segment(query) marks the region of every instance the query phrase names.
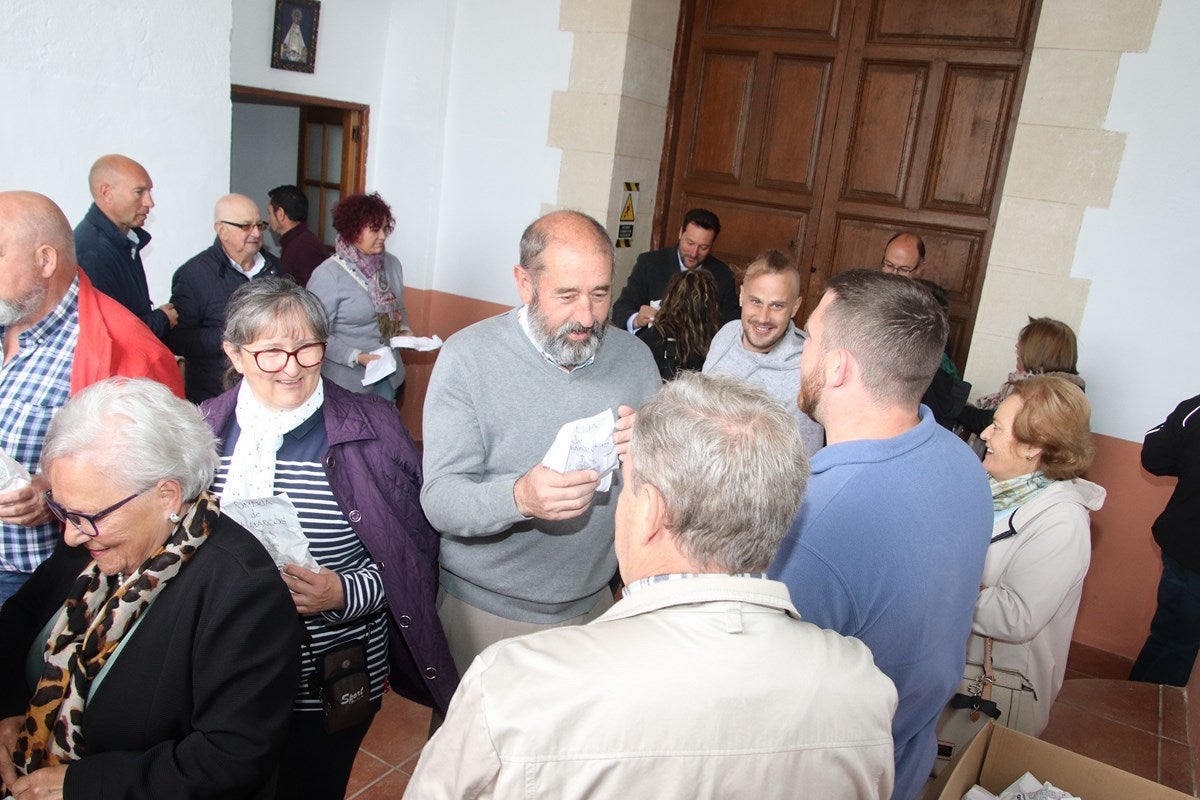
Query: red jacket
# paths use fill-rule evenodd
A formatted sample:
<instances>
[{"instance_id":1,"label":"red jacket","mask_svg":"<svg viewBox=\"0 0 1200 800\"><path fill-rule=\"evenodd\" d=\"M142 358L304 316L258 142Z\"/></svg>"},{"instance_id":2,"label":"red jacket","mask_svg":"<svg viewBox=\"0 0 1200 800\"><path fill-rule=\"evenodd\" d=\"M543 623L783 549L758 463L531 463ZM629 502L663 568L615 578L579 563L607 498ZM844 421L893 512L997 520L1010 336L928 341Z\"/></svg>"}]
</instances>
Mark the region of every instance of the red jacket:
<instances>
[{"instance_id":1,"label":"red jacket","mask_svg":"<svg viewBox=\"0 0 1200 800\"><path fill-rule=\"evenodd\" d=\"M158 339L146 325L118 302L95 289L83 271L77 271L79 283L79 334L71 372L70 393L74 395L87 386L112 376L147 377L164 384L180 398L184 397L182 375L174 356Z\"/></svg>"}]
</instances>

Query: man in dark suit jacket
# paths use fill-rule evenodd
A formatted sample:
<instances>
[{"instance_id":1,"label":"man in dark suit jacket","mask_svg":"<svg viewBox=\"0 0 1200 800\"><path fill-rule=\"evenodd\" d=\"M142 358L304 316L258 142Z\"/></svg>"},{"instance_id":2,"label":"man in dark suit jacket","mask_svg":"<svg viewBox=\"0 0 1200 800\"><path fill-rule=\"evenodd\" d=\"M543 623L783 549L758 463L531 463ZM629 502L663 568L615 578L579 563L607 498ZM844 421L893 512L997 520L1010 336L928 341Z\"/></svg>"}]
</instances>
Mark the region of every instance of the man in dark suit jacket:
<instances>
[{"instance_id":1,"label":"man in dark suit jacket","mask_svg":"<svg viewBox=\"0 0 1200 800\"><path fill-rule=\"evenodd\" d=\"M650 303L661 299L672 276L680 271L700 268L709 271L716 279L720 300L720 313L722 324L740 318L740 313L734 276L727 265L709 254L720 230L720 222L716 215L706 209L692 209L685 214L677 246L643 253L638 257L628 281L612 309L612 324L625 328L632 333L650 323L658 311Z\"/></svg>"},{"instance_id":2,"label":"man in dark suit jacket","mask_svg":"<svg viewBox=\"0 0 1200 800\"><path fill-rule=\"evenodd\" d=\"M177 269L173 278L171 303L178 313L178 324L169 332L166 342L172 351L186 359L184 378L186 399L195 404L224 392L223 377L230 364L222 347L226 305L233 292L247 281L263 275L282 275L282 268L276 256L261 251L263 233L269 224L262 220L258 207L251 198L238 194L229 194L217 201L214 216L215 241L213 245L194 256Z\"/></svg>"}]
</instances>

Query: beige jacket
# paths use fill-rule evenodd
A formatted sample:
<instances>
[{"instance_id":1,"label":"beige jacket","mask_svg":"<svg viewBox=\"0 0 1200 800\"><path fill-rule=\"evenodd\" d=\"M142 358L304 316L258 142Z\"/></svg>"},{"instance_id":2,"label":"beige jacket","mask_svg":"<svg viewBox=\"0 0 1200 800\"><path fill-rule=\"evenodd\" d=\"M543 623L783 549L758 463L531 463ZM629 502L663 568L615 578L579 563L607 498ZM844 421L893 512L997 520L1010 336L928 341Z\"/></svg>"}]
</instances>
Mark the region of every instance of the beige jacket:
<instances>
[{"instance_id":1,"label":"beige jacket","mask_svg":"<svg viewBox=\"0 0 1200 800\"><path fill-rule=\"evenodd\" d=\"M982 580L983 588L975 606L972 635L968 644L968 664L982 664L984 635L994 637L993 666L1020 672L1030 682L1037 697L1031 730L1022 731L1037 736L1047 723L1051 706L1063 682L1072 633L1090 560L1090 512L1101 509L1106 495L1104 488L1083 479L1055 482L1016 511L1011 523L1018 534L989 545ZM1008 514L996 522L992 537L1008 531Z\"/></svg>"},{"instance_id":2,"label":"beige jacket","mask_svg":"<svg viewBox=\"0 0 1200 800\"><path fill-rule=\"evenodd\" d=\"M446 723L426 747L405 797L418 798L699 798L890 797L894 768L890 728L898 697L890 680L878 670L864 644L801 621L783 584L765 579L714 575L655 583L631 594L590 625L555 629L501 642L488 648L473 662L452 702Z\"/></svg>"}]
</instances>

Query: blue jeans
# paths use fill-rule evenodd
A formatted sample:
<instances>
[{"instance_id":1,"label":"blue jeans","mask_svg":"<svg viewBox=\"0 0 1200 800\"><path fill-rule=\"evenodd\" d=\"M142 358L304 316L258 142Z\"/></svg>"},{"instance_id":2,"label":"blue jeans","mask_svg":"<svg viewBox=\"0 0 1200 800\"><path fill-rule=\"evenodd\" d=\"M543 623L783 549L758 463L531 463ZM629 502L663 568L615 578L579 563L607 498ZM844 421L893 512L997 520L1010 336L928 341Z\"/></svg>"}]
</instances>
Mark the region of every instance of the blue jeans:
<instances>
[{"instance_id":1,"label":"blue jeans","mask_svg":"<svg viewBox=\"0 0 1200 800\"><path fill-rule=\"evenodd\" d=\"M30 573L7 571L0 571L0 607L10 597L20 589L30 577Z\"/></svg>"},{"instance_id":2,"label":"blue jeans","mask_svg":"<svg viewBox=\"0 0 1200 800\"><path fill-rule=\"evenodd\" d=\"M1156 611L1151 623L1150 633L1131 671L1130 680L1181 686L1186 685L1190 676L1200 648L1200 574L1185 567L1163 553L1163 571L1158 590Z\"/></svg>"}]
</instances>

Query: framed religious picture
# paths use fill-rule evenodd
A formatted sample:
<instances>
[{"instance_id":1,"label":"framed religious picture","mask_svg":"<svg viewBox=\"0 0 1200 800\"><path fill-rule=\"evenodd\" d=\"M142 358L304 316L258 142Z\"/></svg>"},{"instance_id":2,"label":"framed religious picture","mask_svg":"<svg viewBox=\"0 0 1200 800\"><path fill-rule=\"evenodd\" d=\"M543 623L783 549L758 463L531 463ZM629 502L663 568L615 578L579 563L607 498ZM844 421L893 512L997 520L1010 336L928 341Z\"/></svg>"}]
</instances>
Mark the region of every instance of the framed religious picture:
<instances>
[{"instance_id":1,"label":"framed religious picture","mask_svg":"<svg viewBox=\"0 0 1200 800\"><path fill-rule=\"evenodd\" d=\"M271 68L311 73L315 72L315 63L320 7L320 0L276 0L271 62Z\"/></svg>"}]
</instances>

